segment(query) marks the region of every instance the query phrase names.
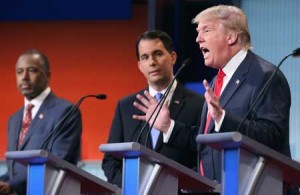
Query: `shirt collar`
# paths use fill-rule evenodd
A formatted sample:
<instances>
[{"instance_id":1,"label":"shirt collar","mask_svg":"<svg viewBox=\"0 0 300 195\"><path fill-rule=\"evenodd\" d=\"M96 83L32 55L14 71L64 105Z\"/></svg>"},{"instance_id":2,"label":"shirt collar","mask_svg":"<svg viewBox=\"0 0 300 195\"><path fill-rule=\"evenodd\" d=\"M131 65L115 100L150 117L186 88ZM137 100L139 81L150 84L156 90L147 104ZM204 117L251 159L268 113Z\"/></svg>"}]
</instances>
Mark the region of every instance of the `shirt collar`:
<instances>
[{"instance_id":1,"label":"shirt collar","mask_svg":"<svg viewBox=\"0 0 300 195\"><path fill-rule=\"evenodd\" d=\"M234 55L226 65L222 69L226 75L227 76L230 78L231 78L236 70L245 58L247 54L248 51L246 50L241 50L236 54Z\"/></svg>"},{"instance_id":2,"label":"shirt collar","mask_svg":"<svg viewBox=\"0 0 300 195\"><path fill-rule=\"evenodd\" d=\"M164 94L166 92L167 88L161 91L156 91L153 87L149 86L149 92L152 97L154 97L157 93L161 93ZM177 81L175 80L170 91L168 96L167 99L173 95L174 90L175 90L177 85Z\"/></svg>"}]
</instances>

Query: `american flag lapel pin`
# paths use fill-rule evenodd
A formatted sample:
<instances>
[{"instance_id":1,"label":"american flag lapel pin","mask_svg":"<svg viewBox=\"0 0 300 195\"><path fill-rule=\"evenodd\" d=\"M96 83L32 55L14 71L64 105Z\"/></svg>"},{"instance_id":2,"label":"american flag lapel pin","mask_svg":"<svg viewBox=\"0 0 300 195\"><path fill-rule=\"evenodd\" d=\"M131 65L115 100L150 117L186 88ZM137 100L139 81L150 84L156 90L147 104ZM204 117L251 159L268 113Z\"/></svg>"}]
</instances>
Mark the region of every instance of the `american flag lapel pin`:
<instances>
[{"instance_id":1,"label":"american flag lapel pin","mask_svg":"<svg viewBox=\"0 0 300 195\"><path fill-rule=\"evenodd\" d=\"M44 118L44 114L42 112L40 115L39 113L39 118L42 119Z\"/></svg>"},{"instance_id":2,"label":"american flag lapel pin","mask_svg":"<svg viewBox=\"0 0 300 195\"><path fill-rule=\"evenodd\" d=\"M238 78L236 81L237 86L238 84L239 86L240 81Z\"/></svg>"},{"instance_id":3,"label":"american flag lapel pin","mask_svg":"<svg viewBox=\"0 0 300 195\"><path fill-rule=\"evenodd\" d=\"M175 100L174 102L175 104L179 104L181 102L179 100Z\"/></svg>"}]
</instances>

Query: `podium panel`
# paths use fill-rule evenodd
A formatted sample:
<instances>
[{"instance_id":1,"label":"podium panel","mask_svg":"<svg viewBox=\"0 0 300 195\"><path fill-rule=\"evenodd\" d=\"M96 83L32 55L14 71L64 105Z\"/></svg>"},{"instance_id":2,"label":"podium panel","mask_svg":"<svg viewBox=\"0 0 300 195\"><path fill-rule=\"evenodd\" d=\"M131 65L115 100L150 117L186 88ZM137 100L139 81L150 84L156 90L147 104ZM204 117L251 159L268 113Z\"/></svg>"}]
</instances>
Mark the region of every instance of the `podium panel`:
<instances>
[{"instance_id":1,"label":"podium panel","mask_svg":"<svg viewBox=\"0 0 300 195\"><path fill-rule=\"evenodd\" d=\"M45 194L66 195L73 194L71 195L90 194L114 194L118 195L121 194L121 189L116 186L109 183L79 168L74 165L67 162L43 150L29 150L25 151L14 151L6 152L6 158L14 160L17 162L22 164L27 167L27 195L43 195Z\"/></svg>"},{"instance_id":2,"label":"podium panel","mask_svg":"<svg viewBox=\"0 0 300 195\"><path fill-rule=\"evenodd\" d=\"M231 132L227 133L219 133L202 135L198 135L196 139L197 143L206 144L222 152L222 194L227 195L250 194L263 195L267 194L278 195L282 195L283 189L283 182L284 182L294 185L300 185L300 165L299 163L284 155L237 132Z\"/></svg>"},{"instance_id":3,"label":"podium panel","mask_svg":"<svg viewBox=\"0 0 300 195\"><path fill-rule=\"evenodd\" d=\"M164 195L167 194L177 194L179 189L184 189L188 191L199 192L203 192L220 191L219 184L176 162L136 142L130 142L126 143L119 143L103 144L99 146L100 151L108 153L118 158L123 159L123 176L122 180L123 184L123 194L127 195L148 194Z\"/></svg>"}]
</instances>

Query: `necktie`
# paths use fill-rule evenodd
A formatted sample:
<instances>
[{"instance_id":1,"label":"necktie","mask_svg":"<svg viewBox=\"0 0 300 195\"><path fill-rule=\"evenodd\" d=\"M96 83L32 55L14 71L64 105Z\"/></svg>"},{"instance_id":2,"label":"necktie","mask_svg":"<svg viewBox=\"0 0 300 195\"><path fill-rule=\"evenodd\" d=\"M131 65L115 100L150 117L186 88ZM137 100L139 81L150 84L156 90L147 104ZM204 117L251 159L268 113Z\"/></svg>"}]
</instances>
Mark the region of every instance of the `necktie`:
<instances>
[{"instance_id":1,"label":"necktie","mask_svg":"<svg viewBox=\"0 0 300 195\"><path fill-rule=\"evenodd\" d=\"M153 128L152 127L151 132L152 148L154 149L157 143L158 138L160 134L160 130L159 132L157 129ZM161 99L163 95L162 93L157 93L155 96L156 100L159 102Z\"/></svg>"},{"instance_id":2,"label":"necktie","mask_svg":"<svg viewBox=\"0 0 300 195\"><path fill-rule=\"evenodd\" d=\"M216 82L215 83L214 92L219 99L220 95L222 89L223 83L223 78L227 75L221 70L223 69L219 69L217 76ZM205 134L207 134L209 125L211 120L211 116L208 111L206 122L204 133ZM200 172L202 176L204 176L204 172L203 168L202 161L200 161Z\"/></svg>"},{"instance_id":3,"label":"necktie","mask_svg":"<svg viewBox=\"0 0 300 195\"><path fill-rule=\"evenodd\" d=\"M29 127L31 123L32 119L31 113L32 109L35 106L32 104L28 104L26 108L25 116L22 123L22 128L19 136L18 147L20 147L20 146L23 142L26 135Z\"/></svg>"}]
</instances>

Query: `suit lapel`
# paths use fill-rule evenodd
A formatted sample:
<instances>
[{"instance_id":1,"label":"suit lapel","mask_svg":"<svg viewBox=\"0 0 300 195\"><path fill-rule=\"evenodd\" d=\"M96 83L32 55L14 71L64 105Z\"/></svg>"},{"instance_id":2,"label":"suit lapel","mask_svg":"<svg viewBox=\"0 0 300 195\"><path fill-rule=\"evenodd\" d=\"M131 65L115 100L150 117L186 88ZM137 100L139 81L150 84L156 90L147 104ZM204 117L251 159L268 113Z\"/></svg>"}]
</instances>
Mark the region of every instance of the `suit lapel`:
<instances>
[{"instance_id":1,"label":"suit lapel","mask_svg":"<svg viewBox=\"0 0 300 195\"><path fill-rule=\"evenodd\" d=\"M32 134L40 130L40 126L45 122L43 121L47 121L48 113L48 109L53 106L54 102L52 101L55 97L54 94L50 93L46 98L42 104L36 115L33 120L30 126L23 142L21 146L20 145L20 150L21 150L25 147L29 140Z\"/></svg>"},{"instance_id":2,"label":"suit lapel","mask_svg":"<svg viewBox=\"0 0 300 195\"><path fill-rule=\"evenodd\" d=\"M246 57L237 69L228 83L222 94L220 98L220 102L222 107L225 108L227 104L230 100L233 95L235 94L238 89L245 81L247 77L246 76L249 71L251 63L253 59L253 53L249 51Z\"/></svg>"},{"instance_id":3,"label":"suit lapel","mask_svg":"<svg viewBox=\"0 0 300 195\"><path fill-rule=\"evenodd\" d=\"M206 101L205 101L203 105L201 116L201 120L200 127L198 132L199 134L203 134L204 132L205 127L207 118L207 115L208 109Z\"/></svg>"},{"instance_id":4,"label":"suit lapel","mask_svg":"<svg viewBox=\"0 0 300 195\"><path fill-rule=\"evenodd\" d=\"M15 122L11 123L12 125L11 129L12 129L14 134L13 135L13 147L16 151L17 150L18 144L19 136L22 126L23 117L24 107L20 110L19 110L16 116Z\"/></svg>"}]
</instances>

